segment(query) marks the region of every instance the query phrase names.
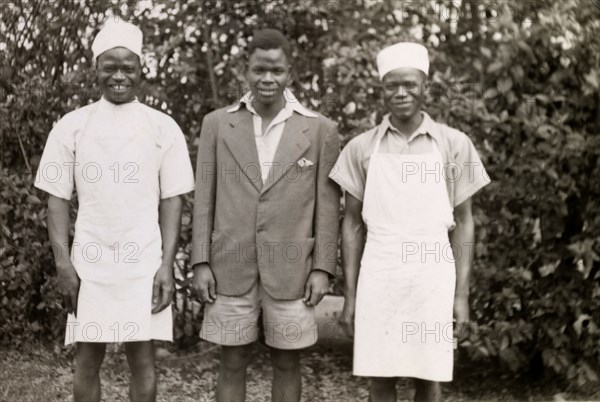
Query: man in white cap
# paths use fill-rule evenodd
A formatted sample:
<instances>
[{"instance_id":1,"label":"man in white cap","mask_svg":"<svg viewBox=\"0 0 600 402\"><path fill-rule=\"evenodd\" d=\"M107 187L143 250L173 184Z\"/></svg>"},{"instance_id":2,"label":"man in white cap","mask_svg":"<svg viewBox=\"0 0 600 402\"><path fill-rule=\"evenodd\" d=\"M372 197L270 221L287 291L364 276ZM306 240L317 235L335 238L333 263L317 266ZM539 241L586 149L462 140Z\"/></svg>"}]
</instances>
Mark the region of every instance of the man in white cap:
<instances>
[{"instance_id":1,"label":"man in white cap","mask_svg":"<svg viewBox=\"0 0 600 402\"><path fill-rule=\"evenodd\" d=\"M330 176L345 190L345 216L342 226L342 254L345 277L345 302L340 321L344 329L354 337L354 375L371 377L370 401L394 401L396 397L395 384L398 377L415 377L416 392L415 400L441 400L440 381L451 381L453 366L453 313L459 325L468 321L469 272L471 267L474 226L471 210L471 196L488 183L489 179L472 143L464 133L433 121L422 109L429 64L427 48L415 43L399 43L381 50L376 59L382 85L384 102L389 112L378 126L352 139L341 154Z\"/></svg>"},{"instance_id":2,"label":"man in white cap","mask_svg":"<svg viewBox=\"0 0 600 402\"><path fill-rule=\"evenodd\" d=\"M172 340L172 314L170 305L174 289L173 266L179 236L182 200L179 196L194 189L193 173L184 135L172 118L139 102L135 96L141 79L142 33L137 26L121 21L108 24L97 34L92 47L98 83L103 95L99 101L69 113L59 120L50 133L40 163L35 185L48 193L48 229L58 273L58 282L68 314L65 344L77 343L74 388L74 401L100 401L99 373L107 342L126 342L126 353L132 376L129 397L136 401L155 401L156 385L152 339ZM69 254L69 206L75 184L79 205L72 248Z\"/></svg>"}]
</instances>

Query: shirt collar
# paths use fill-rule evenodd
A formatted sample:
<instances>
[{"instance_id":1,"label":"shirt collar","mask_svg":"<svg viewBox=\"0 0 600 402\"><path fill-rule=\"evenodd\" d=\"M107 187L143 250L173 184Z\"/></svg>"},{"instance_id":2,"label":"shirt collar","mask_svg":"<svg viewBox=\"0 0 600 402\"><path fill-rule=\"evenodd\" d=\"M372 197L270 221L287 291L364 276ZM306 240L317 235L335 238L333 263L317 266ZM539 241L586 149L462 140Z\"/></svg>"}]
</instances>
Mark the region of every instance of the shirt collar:
<instances>
[{"instance_id":1,"label":"shirt collar","mask_svg":"<svg viewBox=\"0 0 600 402\"><path fill-rule=\"evenodd\" d=\"M140 103L137 97L137 96L129 102L119 104L115 104L109 101L105 96L101 96L100 101L100 103L108 107L117 108L130 105L133 104L138 104Z\"/></svg>"},{"instance_id":2,"label":"shirt collar","mask_svg":"<svg viewBox=\"0 0 600 402\"><path fill-rule=\"evenodd\" d=\"M296 112L306 117L318 117L317 115L306 108L300 103L292 92L292 91L286 88L283 93L285 104L284 108L287 109L291 112ZM228 113L232 113L238 111L243 103L246 107L251 113L256 114L255 110L252 106L252 96L251 92L247 92L240 100L237 104L227 110Z\"/></svg>"},{"instance_id":3,"label":"shirt collar","mask_svg":"<svg viewBox=\"0 0 600 402\"><path fill-rule=\"evenodd\" d=\"M420 125L415 131L408 139L409 143L411 141L419 135L428 134L433 137L437 141L439 138L438 131L435 123L427 113L421 110L421 115L423 116L423 120ZM385 135L389 131L394 131L399 134L401 134L400 130L399 130L391 124L390 118L391 114L388 113L384 116L382 121L379 126L377 134L381 136Z\"/></svg>"}]
</instances>

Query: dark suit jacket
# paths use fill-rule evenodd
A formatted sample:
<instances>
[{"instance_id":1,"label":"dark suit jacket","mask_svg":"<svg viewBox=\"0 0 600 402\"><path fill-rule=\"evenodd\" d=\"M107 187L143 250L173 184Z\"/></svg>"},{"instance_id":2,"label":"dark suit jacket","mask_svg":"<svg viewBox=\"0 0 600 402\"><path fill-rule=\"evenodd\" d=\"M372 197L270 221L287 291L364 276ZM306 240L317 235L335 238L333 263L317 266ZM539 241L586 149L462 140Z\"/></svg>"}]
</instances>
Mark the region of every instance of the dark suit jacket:
<instances>
[{"instance_id":1,"label":"dark suit jacket","mask_svg":"<svg viewBox=\"0 0 600 402\"><path fill-rule=\"evenodd\" d=\"M334 274L337 261L337 250L340 189L328 176L339 155L339 140L336 125L330 120L320 115L316 118L306 117L296 112L286 121L267 182L262 182L251 113L244 106L233 112L227 112L228 107L211 112L203 120L198 153L193 225L192 265L208 261L216 279L217 293L231 296L244 294L252 287L259 277L266 291L275 299L292 300L301 298L306 280L311 271L317 269Z\"/></svg>"}]
</instances>

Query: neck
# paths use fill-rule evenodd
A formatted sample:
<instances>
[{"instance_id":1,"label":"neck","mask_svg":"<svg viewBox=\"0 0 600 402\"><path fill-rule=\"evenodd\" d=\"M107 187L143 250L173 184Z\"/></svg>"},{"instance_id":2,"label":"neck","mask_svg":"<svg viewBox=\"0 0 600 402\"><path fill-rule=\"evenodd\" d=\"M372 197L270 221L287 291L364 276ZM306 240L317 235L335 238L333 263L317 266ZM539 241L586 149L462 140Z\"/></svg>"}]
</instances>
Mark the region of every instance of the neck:
<instances>
[{"instance_id":1,"label":"neck","mask_svg":"<svg viewBox=\"0 0 600 402\"><path fill-rule=\"evenodd\" d=\"M270 104L264 104L260 102L253 102L252 105L257 113L264 119L267 118L273 118L284 108L285 104L285 100L281 97Z\"/></svg>"},{"instance_id":2,"label":"neck","mask_svg":"<svg viewBox=\"0 0 600 402\"><path fill-rule=\"evenodd\" d=\"M421 112L419 112L414 115L408 119L404 120L398 118L393 115L390 118L390 123L401 132L401 133L407 137L410 137L419 127L423 121L423 117Z\"/></svg>"}]
</instances>

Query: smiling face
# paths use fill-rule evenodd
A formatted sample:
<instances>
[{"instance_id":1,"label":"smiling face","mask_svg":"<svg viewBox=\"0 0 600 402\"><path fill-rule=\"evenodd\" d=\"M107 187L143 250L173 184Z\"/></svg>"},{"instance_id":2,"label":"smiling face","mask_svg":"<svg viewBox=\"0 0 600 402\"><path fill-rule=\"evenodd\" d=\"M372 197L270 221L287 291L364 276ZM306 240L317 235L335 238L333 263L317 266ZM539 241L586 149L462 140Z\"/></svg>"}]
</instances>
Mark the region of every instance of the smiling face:
<instances>
[{"instance_id":1,"label":"smiling face","mask_svg":"<svg viewBox=\"0 0 600 402\"><path fill-rule=\"evenodd\" d=\"M389 72L384 76L382 80L384 104L392 115L392 123L396 122L402 125L406 125L417 119L420 119L420 111L424 101L424 96L425 90L424 85L426 76L422 71L412 68L399 68Z\"/></svg>"},{"instance_id":2,"label":"smiling face","mask_svg":"<svg viewBox=\"0 0 600 402\"><path fill-rule=\"evenodd\" d=\"M284 52L281 48L273 49L264 49L256 48L249 58L246 75L255 102L264 107L268 107L275 104L284 103L283 92L288 82L290 71L290 64Z\"/></svg>"},{"instance_id":3,"label":"smiling face","mask_svg":"<svg viewBox=\"0 0 600 402\"><path fill-rule=\"evenodd\" d=\"M129 102L134 99L140 83L141 75L141 68L139 56L124 47L118 47L108 50L97 57L97 75L98 83L104 97L112 103L119 104Z\"/></svg>"}]
</instances>

